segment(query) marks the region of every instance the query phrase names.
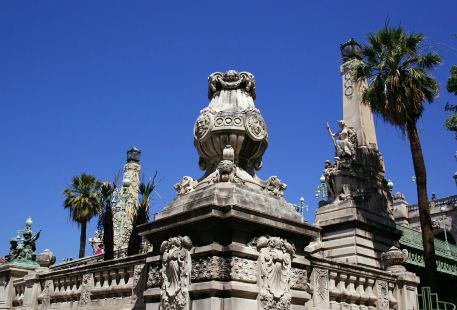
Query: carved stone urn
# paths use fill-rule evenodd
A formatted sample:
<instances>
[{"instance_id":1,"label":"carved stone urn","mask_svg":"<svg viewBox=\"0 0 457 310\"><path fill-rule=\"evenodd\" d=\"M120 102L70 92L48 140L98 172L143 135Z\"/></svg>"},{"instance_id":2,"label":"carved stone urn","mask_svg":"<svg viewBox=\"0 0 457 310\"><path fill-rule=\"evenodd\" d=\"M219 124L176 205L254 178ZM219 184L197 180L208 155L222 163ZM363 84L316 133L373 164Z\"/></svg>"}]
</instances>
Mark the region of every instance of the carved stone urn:
<instances>
[{"instance_id":1,"label":"carved stone urn","mask_svg":"<svg viewBox=\"0 0 457 310\"><path fill-rule=\"evenodd\" d=\"M228 145L234 149L234 163L253 177L254 171L261 168L262 157L268 144L268 136L266 124L259 110L255 108L254 101L256 97L254 76L248 72L239 72L231 70L224 73L217 72L212 74L208 77L208 97L210 101L209 106L201 111L194 126L194 144L200 157L199 162L200 169L207 171L205 175L209 175L216 170L218 165L223 159L223 152Z\"/></svg>"}]
</instances>

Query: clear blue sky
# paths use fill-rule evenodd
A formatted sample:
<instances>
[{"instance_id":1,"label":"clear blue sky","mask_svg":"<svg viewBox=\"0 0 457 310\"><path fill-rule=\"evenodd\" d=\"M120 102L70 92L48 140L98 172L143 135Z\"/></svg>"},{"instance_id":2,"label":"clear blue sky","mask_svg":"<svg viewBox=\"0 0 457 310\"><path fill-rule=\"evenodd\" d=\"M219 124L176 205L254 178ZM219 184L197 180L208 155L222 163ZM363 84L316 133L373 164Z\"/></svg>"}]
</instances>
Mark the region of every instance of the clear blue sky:
<instances>
[{"instance_id":1,"label":"clear blue sky","mask_svg":"<svg viewBox=\"0 0 457 310\"><path fill-rule=\"evenodd\" d=\"M184 175L201 177L193 144L192 128L199 111L207 105L207 76L214 71L245 70L254 73L257 83L257 106L262 112L269 129L269 144L260 178L276 175L289 185L285 197L295 203L302 195L311 207L306 219L312 221L317 200L313 197L325 159L332 158L333 147L325 129L325 122L335 123L342 115L339 44L352 36L364 43L366 33L379 30L388 18L391 25L402 24L406 30L425 34L430 45L443 56L444 62L433 74L443 89L439 99L426 109L419 126L427 166L429 191L441 196L456 194L456 188L452 176L457 169L453 156L456 149L456 140L443 127L445 101L457 103L457 98L446 93L445 86L450 66L457 64L456 1L140 1L0 1L0 132L2 144L0 190L1 202L0 255L8 254L8 241L23 224L26 216L32 216L35 229L43 229L37 249L51 248L59 259L78 256L79 228L69 221L67 211L62 208L62 193L72 176L86 171L108 181L124 165L126 149L134 145L142 149L143 175L148 178L157 170L163 179L154 198L153 212L157 211L174 198L173 184ZM397 130L377 119L378 142L386 163L386 176L395 182L395 190L405 193L409 202L416 202L415 186L411 181L413 170L408 143ZM89 236L94 230L95 219L88 230Z\"/></svg>"}]
</instances>

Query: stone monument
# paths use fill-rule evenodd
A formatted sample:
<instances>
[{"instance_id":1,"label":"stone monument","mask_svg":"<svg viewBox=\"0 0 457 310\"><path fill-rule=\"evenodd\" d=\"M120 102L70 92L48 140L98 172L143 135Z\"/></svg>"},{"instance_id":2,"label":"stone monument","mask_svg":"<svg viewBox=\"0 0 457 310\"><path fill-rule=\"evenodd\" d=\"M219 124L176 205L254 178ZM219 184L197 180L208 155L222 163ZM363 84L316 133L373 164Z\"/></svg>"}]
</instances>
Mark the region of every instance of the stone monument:
<instances>
[{"instance_id":1,"label":"stone monument","mask_svg":"<svg viewBox=\"0 0 457 310\"><path fill-rule=\"evenodd\" d=\"M155 216L155 220L138 228L140 232L153 246L152 255L146 259L148 266L148 280L144 294L147 309L258 309L304 309L305 302L310 299L310 288L307 282L307 274L310 262L305 258L304 248L319 235L319 229L308 224L282 196L286 186L276 175L262 181L254 172L262 167L262 157L268 145L268 133L266 124L260 112L253 103L256 96L254 75L231 70L224 73L217 72L210 75L208 81L209 105L200 112L194 127L194 144L199 155L199 166L205 173L197 180L185 175L175 186L177 197Z\"/></svg>"},{"instance_id":2,"label":"stone monument","mask_svg":"<svg viewBox=\"0 0 457 310\"><path fill-rule=\"evenodd\" d=\"M132 229L132 221L138 205L139 177L141 167L139 163L141 151L134 147L127 151L127 161L124 167L124 171L122 183L122 187L118 190L115 193L113 201L113 221L114 243L114 251L118 253L124 252L127 250L129 239Z\"/></svg>"},{"instance_id":3,"label":"stone monument","mask_svg":"<svg viewBox=\"0 0 457 310\"><path fill-rule=\"evenodd\" d=\"M369 266L381 267L381 253L395 245L400 236L400 232L395 228L392 211L392 199L388 185L384 177L384 165L382 157L378 150L372 115L369 106L362 104L362 93L368 81L355 81L353 77L353 68L356 63L361 61L361 46L352 39L341 46L343 61L341 68L343 84L343 120L338 121L339 131L333 132L327 123L327 128L335 148L335 157L333 162L326 161L323 173L328 193L326 201L322 201L316 213L315 224L322 228L322 252L323 256L341 261Z\"/></svg>"}]
</instances>

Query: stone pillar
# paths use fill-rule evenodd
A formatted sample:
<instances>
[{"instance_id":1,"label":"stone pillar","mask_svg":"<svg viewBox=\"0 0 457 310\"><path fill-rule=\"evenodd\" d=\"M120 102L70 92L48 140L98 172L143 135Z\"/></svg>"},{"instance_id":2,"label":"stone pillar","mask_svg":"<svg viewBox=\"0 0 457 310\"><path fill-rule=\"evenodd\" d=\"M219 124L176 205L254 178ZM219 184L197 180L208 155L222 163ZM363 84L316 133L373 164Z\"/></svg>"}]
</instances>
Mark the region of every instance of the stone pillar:
<instances>
[{"instance_id":1,"label":"stone pillar","mask_svg":"<svg viewBox=\"0 0 457 310\"><path fill-rule=\"evenodd\" d=\"M23 306L28 309L35 309L38 305L38 296L40 293L41 288L39 280L39 276L37 273L33 272L24 276L25 284L25 291L24 295Z\"/></svg>"},{"instance_id":2,"label":"stone pillar","mask_svg":"<svg viewBox=\"0 0 457 310\"><path fill-rule=\"evenodd\" d=\"M130 235L133 226L132 222L133 218L133 213L136 209L138 205L139 178L141 167L139 163L139 154L142 152L135 148L133 148L127 152L127 162L124 167L124 172L122 186L118 195L118 199L113 209L114 246L114 250L118 251L127 249ZM138 157L133 157L132 152L138 153Z\"/></svg>"},{"instance_id":3,"label":"stone pillar","mask_svg":"<svg viewBox=\"0 0 457 310\"><path fill-rule=\"evenodd\" d=\"M16 267L10 264L4 264L0 266L0 309L11 309L14 296L15 292L14 291L13 281L26 275L30 270L26 268Z\"/></svg>"},{"instance_id":4,"label":"stone pillar","mask_svg":"<svg viewBox=\"0 0 457 310\"><path fill-rule=\"evenodd\" d=\"M363 92L367 87L367 80L359 81L354 81L353 71L352 69L360 60L356 58L352 58L342 64L340 70L342 76L343 108L343 120L356 131L358 142L360 146L366 146L374 148L377 148L377 141L373 119L370 107L368 105L362 104L362 96Z\"/></svg>"}]
</instances>

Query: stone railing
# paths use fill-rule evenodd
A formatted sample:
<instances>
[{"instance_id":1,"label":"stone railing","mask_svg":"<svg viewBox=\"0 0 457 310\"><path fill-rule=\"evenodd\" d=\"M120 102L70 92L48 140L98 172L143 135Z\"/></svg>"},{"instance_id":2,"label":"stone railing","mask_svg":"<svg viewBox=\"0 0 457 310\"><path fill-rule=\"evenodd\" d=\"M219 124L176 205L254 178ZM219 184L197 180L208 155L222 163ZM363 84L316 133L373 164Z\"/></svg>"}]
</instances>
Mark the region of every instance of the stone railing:
<instances>
[{"instance_id":1,"label":"stone railing","mask_svg":"<svg viewBox=\"0 0 457 310\"><path fill-rule=\"evenodd\" d=\"M85 259L81 262L65 262L67 268L63 268L62 263L51 269L41 268L31 272L23 277L12 280L13 289L10 296L6 298L11 306L16 309L76 308L105 307L109 308L113 305L129 308L143 304L143 292L146 281L145 262L146 254L132 256L108 261L97 262L95 258Z\"/></svg>"},{"instance_id":2,"label":"stone railing","mask_svg":"<svg viewBox=\"0 0 457 310\"><path fill-rule=\"evenodd\" d=\"M430 209L431 207L431 212L433 212L433 209L440 208L443 206L449 207L449 208L453 207L457 207L457 195L453 195L455 196L449 196L444 198L438 199L434 199L429 201ZM417 204L411 204L413 205L408 205L408 211L411 212L417 212L419 208Z\"/></svg>"},{"instance_id":3,"label":"stone railing","mask_svg":"<svg viewBox=\"0 0 457 310\"><path fill-rule=\"evenodd\" d=\"M375 269L352 265L344 263L336 263L325 259L313 257L311 263L314 267L311 274L310 281L313 290L312 299L313 305L312 309L350 309L371 310L380 309L384 310L395 309L404 309L402 305L411 304L415 304L416 292L416 287L418 283L418 278L408 272L398 275Z\"/></svg>"}]
</instances>

